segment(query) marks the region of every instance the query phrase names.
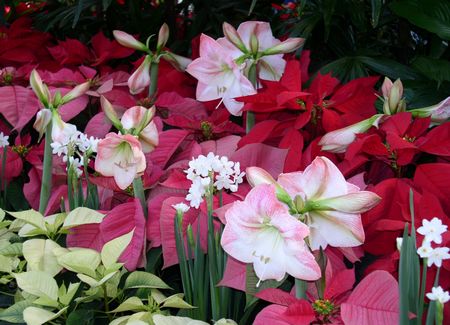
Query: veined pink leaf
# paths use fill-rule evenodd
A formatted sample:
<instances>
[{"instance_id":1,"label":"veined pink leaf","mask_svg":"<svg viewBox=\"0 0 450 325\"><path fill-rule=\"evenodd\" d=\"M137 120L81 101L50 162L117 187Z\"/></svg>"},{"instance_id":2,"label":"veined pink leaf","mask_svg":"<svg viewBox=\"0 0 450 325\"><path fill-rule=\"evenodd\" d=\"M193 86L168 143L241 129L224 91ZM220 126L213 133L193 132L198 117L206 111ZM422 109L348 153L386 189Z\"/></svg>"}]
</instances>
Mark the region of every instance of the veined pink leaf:
<instances>
[{"instance_id":1,"label":"veined pink leaf","mask_svg":"<svg viewBox=\"0 0 450 325\"><path fill-rule=\"evenodd\" d=\"M164 168L167 163L176 150L190 132L183 130L178 130L174 129L160 133L159 138L159 143L157 147L150 154L146 155L147 159L151 160L155 164L160 165L161 168Z\"/></svg>"},{"instance_id":2,"label":"veined pink leaf","mask_svg":"<svg viewBox=\"0 0 450 325\"><path fill-rule=\"evenodd\" d=\"M119 205L111 210L106 216L100 225L100 230L105 243L130 232L134 229L132 240L120 257L119 262L125 263L125 267L130 271L135 270L139 265L142 259L145 237L145 220L139 200L135 199L133 201Z\"/></svg>"},{"instance_id":3,"label":"veined pink leaf","mask_svg":"<svg viewBox=\"0 0 450 325\"><path fill-rule=\"evenodd\" d=\"M352 325L368 325L372 324L385 325L398 324L399 320L399 291L397 282L387 271L376 271L365 277L354 290L347 301L341 305L341 316L345 324Z\"/></svg>"},{"instance_id":4,"label":"veined pink leaf","mask_svg":"<svg viewBox=\"0 0 450 325\"><path fill-rule=\"evenodd\" d=\"M100 224L84 224L70 229L69 233L66 239L67 247L77 247L90 248L100 252L102 248L105 243L101 235L100 228Z\"/></svg>"},{"instance_id":5,"label":"veined pink leaf","mask_svg":"<svg viewBox=\"0 0 450 325\"><path fill-rule=\"evenodd\" d=\"M286 157L288 150L286 149L281 149L269 146L264 144L258 143L253 143L245 146L236 151L229 159L236 162L240 162L240 169L243 170L248 167L255 166L265 169L268 172L274 177L276 178L279 174L283 172Z\"/></svg>"},{"instance_id":6,"label":"veined pink leaf","mask_svg":"<svg viewBox=\"0 0 450 325\"><path fill-rule=\"evenodd\" d=\"M39 108L39 102L31 89L20 86L5 86L0 88L0 112L5 118L14 128L16 130L20 131L35 115Z\"/></svg>"},{"instance_id":7,"label":"veined pink leaf","mask_svg":"<svg viewBox=\"0 0 450 325\"><path fill-rule=\"evenodd\" d=\"M224 286L236 289L236 290L245 291L246 287L246 264L239 261L230 256L229 255L226 265L223 278L219 283L218 286Z\"/></svg>"},{"instance_id":8,"label":"veined pink leaf","mask_svg":"<svg viewBox=\"0 0 450 325\"><path fill-rule=\"evenodd\" d=\"M255 296L266 301L280 305L287 306L297 301L298 300L294 296L287 292L277 288L268 288L256 293L256 295Z\"/></svg>"},{"instance_id":9,"label":"veined pink leaf","mask_svg":"<svg viewBox=\"0 0 450 325\"><path fill-rule=\"evenodd\" d=\"M112 125L111 121L107 118L103 112L99 112L91 118L87 124L84 132L89 136L93 136L99 138L104 138L107 133L108 133L112 126Z\"/></svg>"}]
</instances>

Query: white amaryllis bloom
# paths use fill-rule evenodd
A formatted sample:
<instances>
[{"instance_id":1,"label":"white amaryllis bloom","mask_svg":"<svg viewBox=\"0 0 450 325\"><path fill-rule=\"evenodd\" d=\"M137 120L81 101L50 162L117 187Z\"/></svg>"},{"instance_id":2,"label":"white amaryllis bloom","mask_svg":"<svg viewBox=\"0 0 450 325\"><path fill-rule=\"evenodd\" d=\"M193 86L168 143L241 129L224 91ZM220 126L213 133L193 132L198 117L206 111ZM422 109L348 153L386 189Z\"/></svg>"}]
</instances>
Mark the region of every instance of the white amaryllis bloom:
<instances>
[{"instance_id":1,"label":"white amaryllis bloom","mask_svg":"<svg viewBox=\"0 0 450 325\"><path fill-rule=\"evenodd\" d=\"M3 148L9 145L9 140L8 142L9 136L3 134L5 133L1 132L0 133L0 148Z\"/></svg>"},{"instance_id":2,"label":"white amaryllis bloom","mask_svg":"<svg viewBox=\"0 0 450 325\"><path fill-rule=\"evenodd\" d=\"M433 219L429 221L424 219L422 222L422 226L417 229L418 233L425 236L425 241L432 242L436 242L434 243L441 244L442 242L442 234L447 231L448 226L441 223L443 222L438 218L434 217Z\"/></svg>"},{"instance_id":3,"label":"white amaryllis bloom","mask_svg":"<svg viewBox=\"0 0 450 325\"><path fill-rule=\"evenodd\" d=\"M446 303L450 300L450 296L448 291L444 291L441 286L437 286L439 287L433 287L431 293L427 293L426 296L431 300L440 302L442 304Z\"/></svg>"},{"instance_id":4,"label":"white amaryllis bloom","mask_svg":"<svg viewBox=\"0 0 450 325\"><path fill-rule=\"evenodd\" d=\"M221 244L225 252L234 258L245 263L252 263L256 274L260 281L271 279L281 281L287 272L295 278L311 281L316 280L321 276L320 268L307 246L304 240L309 234L309 230L307 226L290 214L288 209L285 205L278 201L275 195L275 187L271 185L259 185L251 190L247 195L244 201L235 201L225 214L226 223L221 240Z\"/></svg>"}]
</instances>

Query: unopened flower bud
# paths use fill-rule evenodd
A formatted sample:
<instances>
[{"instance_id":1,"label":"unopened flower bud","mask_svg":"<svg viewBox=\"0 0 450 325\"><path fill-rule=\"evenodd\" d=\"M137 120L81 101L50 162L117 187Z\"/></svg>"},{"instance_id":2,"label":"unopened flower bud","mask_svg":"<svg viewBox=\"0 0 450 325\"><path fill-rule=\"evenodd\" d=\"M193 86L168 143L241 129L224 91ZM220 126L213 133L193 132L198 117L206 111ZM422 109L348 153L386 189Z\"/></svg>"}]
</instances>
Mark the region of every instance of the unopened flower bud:
<instances>
[{"instance_id":1,"label":"unopened flower bud","mask_svg":"<svg viewBox=\"0 0 450 325\"><path fill-rule=\"evenodd\" d=\"M223 32L227 40L229 41L244 53L247 53L248 51L237 31L233 26L228 23L224 22L223 25Z\"/></svg>"},{"instance_id":2,"label":"unopened flower bud","mask_svg":"<svg viewBox=\"0 0 450 325\"><path fill-rule=\"evenodd\" d=\"M303 46L305 39L303 38L290 38L273 47L266 49L263 53L263 55L269 55L280 54L289 53L294 51Z\"/></svg>"},{"instance_id":3,"label":"unopened flower bud","mask_svg":"<svg viewBox=\"0 0 450 325\"><path fill-rule=\"evenodd\" d=\"M252 54L254 54L258 53L259 47L259 41L256 35L253 32L250 37L250 50Z\"/></svg>"},{"instance_id":4,"label":"unopened flower bud","mask_svg":"<svg viewBox=\"0 0 450 325\"><path fill-rule=\"evenodd\" d=\"M45 132L47 126L51 120L52 118L52 114L50 110L51 109L44 108L39 111L36 115L36 120L33 126L35 130L39 131L39 140L40 140Z\"/></svg>"},{"instance_id":5,"label":"unopened flower bud","mask_svg":"<svg viewBox=\"0 0 450 325\"><path fill-rule=\"evenodd\" d=\"M144 51L144 52L148 51L148 48L144 44L137 40L131 35L125 32L117 30L113 30L113 34L118 43L125 47L131 48L137 50Z\"/></svg>"},{"instance_id":6,"label":"unopened flower bud","mask_svg":"<svg viewBox=\"0 0 450 325\"><path fill-rule=\"evenodd\" d=\"M62 105L71 101L83 95L89 90L90 86L90 82L88 80L87 82L80 84L75 87L65 95L62 97L61 101L61 105Z\"/></svg>"},{"instance_id":7,"label":"unopened flower bud","mask_svg":"<svg viewBox=\"0 0 450 325\"><path fill-rule=\"evenodd\" d=\"M447 122L450 118L450 97L448 97L442 101L438 104L423 108L414 109L409 111L413 114L414 117L427 117L431 116L431 120L433 124L441 124Z\"/></svg>"},{"instance_id":8,"label":"unopened flower bud","mask_svg":"<svg viewBox=\"0 0 450 325\"><path fill-rule=\"evenodd\" d=\"M36 70L35 69L31 72L30 77L30 84L34 92L40 101L44 106L44 107L48 107L50 101L50 97L48 91L43 83L41 78Z\"/></svg>"},{"instance_id":9,"label":"unopened flower bud","mask_svg":"<svg viewBox=\"0 0 450 325\"><path fill-rule=\"evenodd\" d=\"M150 76L151 56L147 55L142 63L130 77L128 80L128 84L131 94L137 94L143 91L147 87L149 86L151 81Z\"/></svg>"},{"instance_id":10,"label":"unopened flower bud","mask_svg":"<svg viewBox=\"0 0 450 325\"><path fill-rule=\"evenodd\" d=\"M104 96L101 96L100 99L101 106L103 111L106 116L118 130L122 131L122 125L117 114L112 105Z\"/></svg>"},{"instance_id":11,"label":"unopened flower bud","mask_svg":"<svg viewBox=\"0 0 450 325\"><path fill-rule=\"evenodd\" d=\"M157 49L158 53L162 48L164 48L169 38L169 28L167 24L165 22L161 27L159 31L157 43Z\"/></svg>"},{"instance_id":12,"label":"unopened flower bud","mask_svg":"<svg viewBox=\"0 0 450 325\"><path fill-rule=\"evenodd\" d=\"M180 71L184 72L189 64L193 61L192 60L188 58L179 55L166 51L162 54L162 58L172 65L175 68L179 71Z\"/></svg>"},{"instance_id":13,"label":"unopened flower bud","mask_svg":"<svg viewBox=\"0 0 450 325\"><path fill-rule=\"evenodd\" d=\"M388 78L386 76L382 86L382 91L384 99L384 103L383 108L384 113L388 115L392 115L406 109L406 103L402 102L403 92L403 87L402 83L400 79L397 79L394 83Z\"/></svg>"},{"instance_id":14,"label":"unopened flower bud","mask_svg":"<svg viewBox=\"0 0 450 325\"><path fill-rule=\"evenodd\" d=\"M381 114L377 114L368 119L362 121L352 125L336 130L330 132L325 134L321 139L318 144L322 147L322 151L327 151L335 153L341 153L345 152L347 148L356 138L356 134L363 133L370 129L373 126L378 127L379 120L385 115Z\"/></svg>"}]
</instances>

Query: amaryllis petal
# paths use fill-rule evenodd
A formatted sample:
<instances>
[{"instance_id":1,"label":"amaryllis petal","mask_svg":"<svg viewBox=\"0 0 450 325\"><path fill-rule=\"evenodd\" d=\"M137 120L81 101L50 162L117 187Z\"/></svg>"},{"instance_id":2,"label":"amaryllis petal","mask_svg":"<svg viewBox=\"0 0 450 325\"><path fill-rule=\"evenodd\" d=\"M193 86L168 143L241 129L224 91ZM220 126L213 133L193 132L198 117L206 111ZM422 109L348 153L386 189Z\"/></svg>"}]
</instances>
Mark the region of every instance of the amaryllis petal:
<instances>
[{"instance_id":1,"label":"amaryllis petal","mask_svg":"<svg viewBox=\"0 0 450 325\"><path fill-rule=\"evenodd\" d=\"M319 211L321 209L326 210L335 210L348 213L361 213L365 212L369 210L378 204L381 199L379 196L374 193L367 191L358 191L360 192L351 193L344 195L326 199L317 201L315 201L315 205Z\"/></svg>"}]
</instances>

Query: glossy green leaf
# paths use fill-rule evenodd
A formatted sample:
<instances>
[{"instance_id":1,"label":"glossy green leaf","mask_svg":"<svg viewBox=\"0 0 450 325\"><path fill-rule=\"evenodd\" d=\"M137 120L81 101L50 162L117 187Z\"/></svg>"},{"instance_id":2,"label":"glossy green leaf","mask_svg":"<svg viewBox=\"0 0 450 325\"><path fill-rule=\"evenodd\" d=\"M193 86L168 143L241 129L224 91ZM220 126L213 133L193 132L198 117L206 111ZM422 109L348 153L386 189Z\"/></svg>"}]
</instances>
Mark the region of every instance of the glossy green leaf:
<instances>
[{"instance_id":1,"label":"glossy green leaf","mask_svg":"<svg viewBox=\"0 0 450 325\"><path fill-rule=\"evenodd\" d=\"M127 278L125 282L124 289L139 288L146 288L167 289L171 289L167 284L154 274L149 273L141 271L133 271Z\"/></svg>"}]
</instances>

